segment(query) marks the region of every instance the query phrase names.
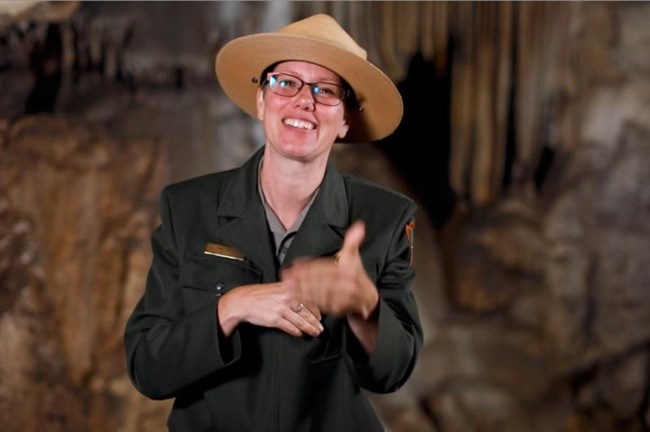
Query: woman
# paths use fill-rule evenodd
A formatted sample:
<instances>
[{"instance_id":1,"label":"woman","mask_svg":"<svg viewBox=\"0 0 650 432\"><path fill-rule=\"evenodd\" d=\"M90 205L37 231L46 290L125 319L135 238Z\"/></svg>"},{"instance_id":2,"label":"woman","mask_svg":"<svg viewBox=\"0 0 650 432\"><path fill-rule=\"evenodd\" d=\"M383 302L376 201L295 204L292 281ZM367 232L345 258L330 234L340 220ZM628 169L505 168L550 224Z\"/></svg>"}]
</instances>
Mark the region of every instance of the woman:
<instances>
[{"instance_id":1,"label":"woman","mask_svg":"<svg viewBox=\"0 0 650 432\"><path fill-rule=\"evenodd\" d=\"M125 341L129 374L136 388L152 399L176 398L168 423L170 431L382 431L382 426L361 389L383 393L397 390L410 376L422 343L422 332L410 287L414 274L411 264L414 203L404 196L352 176L341 175L327 159L335 141L359 142L380 139L395 130L402 116L402 102L396 88L384 74L366 60L366 52L328 15L316 15L271 33L244 36L225 45L216 58L216 74L225 92L238 106L264 123L265 146L240 168L193 179L166 187L161 196L161 225L151 237L154 256L144 295L127 323Z\"/></svg>"}]
</instances>

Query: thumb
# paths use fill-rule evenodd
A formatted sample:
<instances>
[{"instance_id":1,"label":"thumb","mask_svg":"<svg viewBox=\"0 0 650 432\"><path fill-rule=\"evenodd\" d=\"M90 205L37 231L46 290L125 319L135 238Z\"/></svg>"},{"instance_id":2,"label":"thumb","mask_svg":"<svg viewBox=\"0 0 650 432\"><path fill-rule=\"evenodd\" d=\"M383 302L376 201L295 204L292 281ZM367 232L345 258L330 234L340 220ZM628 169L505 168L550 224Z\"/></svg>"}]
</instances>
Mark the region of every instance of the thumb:
<instances>
[{"instance_id":1,"label":"thumb","mask_svg":"<svg viewBox=\"0 0 650 432\"><path fill-rule=\"evenodd\" d=\"M359 249L365 237L365 224L361 221L355 221L350 227L347 231L344 238L344 242L341 251L341 255L359 254Z\"/></svg>"}]
</instances>

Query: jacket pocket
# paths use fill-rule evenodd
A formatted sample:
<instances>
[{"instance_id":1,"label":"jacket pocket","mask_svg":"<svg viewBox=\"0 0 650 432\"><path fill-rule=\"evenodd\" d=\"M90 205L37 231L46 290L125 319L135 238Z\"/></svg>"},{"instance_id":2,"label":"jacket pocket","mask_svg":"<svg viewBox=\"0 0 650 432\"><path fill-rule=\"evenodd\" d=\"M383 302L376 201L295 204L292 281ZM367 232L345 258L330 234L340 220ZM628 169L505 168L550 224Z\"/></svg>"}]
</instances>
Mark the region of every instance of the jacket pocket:
<instances>
[{"instance_id":1,"label":"jacket pocket","mask_svg":"<svg viewBox=\"0 0 650 432\"><path fill-rule=\"evenodd\" d=\"M258 283L262 282L262 273L245 262L241 262L213 256L206 256L186 255L180 270L180 282L183 301L188 311L193 311L211 303L231 289L243 285Z\"/></svg>"},{"instance_id":2,"label":"jacket pocket","mask_svg":"<svg viewBox=\"0 0 650 432\"><path fill-rule=\"evenodd\" d=\"M326 316L322 320L324 330L320 335L309 342L306 353L306 359L309 363L316 364L322 363L340 358L342 354L343 327L345 318Z\"/></svg>"}]
</instances>

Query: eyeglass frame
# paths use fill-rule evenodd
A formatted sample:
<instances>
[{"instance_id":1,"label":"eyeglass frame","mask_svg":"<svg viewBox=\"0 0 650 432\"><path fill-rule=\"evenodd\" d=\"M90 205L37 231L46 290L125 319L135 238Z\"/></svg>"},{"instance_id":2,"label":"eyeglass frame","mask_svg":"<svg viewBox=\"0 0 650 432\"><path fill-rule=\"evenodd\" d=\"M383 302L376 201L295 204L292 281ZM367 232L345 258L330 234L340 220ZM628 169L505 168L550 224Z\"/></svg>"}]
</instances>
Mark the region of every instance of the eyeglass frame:
<instances>
[{"instance_id":1,"label":"eyeglass frame","mask_svg":"<svg viewBox=\"0 0 650 432\"><path fill-rule=\"evenodd\" d=\"M300 93L300 92L305 85L309 86L311 94L315 102L327 106L334 107L346 102L350 96L350 90L339 84L325 81L315 82L308 82L295 75L290 73L273 71L266 74L266 77L263 83L264 85L268 84L273 93L283 97L293 97ZM285 75L293 79L294 79L301 84L295 88L295 94L289 95L278 93L274 90L274 86L270 84L271 79L279 75ZM314 89L320 87L325 84L331 86L335 86L341 89L342 95L340 98L335 96L335 98L338 102L334 104L325 103L318 99L319 93L314 92Z\"/></svg>"},{"instance_id":2,"label":"eyeglass frame","mask_svg":"<svg viewBox=\"0 0 650 432\"><path fill-rule=\"evenodd\" d=\"M364 109L358 102L353 88L342 78L342 84L328 83L329 84L333 84L343 88L345 92L345 98L341 100L349 110L350 109L363 113ZM283 72L277 72L273 70L277 65L279 63L274 63L266 68L262 73L259 81L260 83L260 87L263 87L269 83L268 76L274 74L286 74L296 78L304 84L298 89L298 93L306 83L310 85L317 84L318 83L308 83L294 75ZM315 96L314 98L315 102L319 103L325 106L332 106L316 101ZM278 95L282 97L294 97L292 96ZM258 81L255 77L252 82L256 82ZM312 91L309 93L313 95ZM338 106L338 104L333 106Z\"/></svg>"}]
</instances>

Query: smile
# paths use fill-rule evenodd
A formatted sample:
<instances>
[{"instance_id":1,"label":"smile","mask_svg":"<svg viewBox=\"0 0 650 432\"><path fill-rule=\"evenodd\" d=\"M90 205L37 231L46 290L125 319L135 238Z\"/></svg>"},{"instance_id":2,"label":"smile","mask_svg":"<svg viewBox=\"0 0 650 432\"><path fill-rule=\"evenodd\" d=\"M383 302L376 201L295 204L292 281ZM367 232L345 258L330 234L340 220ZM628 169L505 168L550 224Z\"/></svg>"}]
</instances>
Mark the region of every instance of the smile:
<instances>
[{"instance_id":1,"label":"smile","mask_svg":"<svg viewBox=\"0 0 650 432\"><path fill-rule=\"evenodd\" d=\"M316 126L311 122L294 119L284 119L283 122L285 125L296 128L308 130L313 130Z\"/></svg>"}]
</instances>

